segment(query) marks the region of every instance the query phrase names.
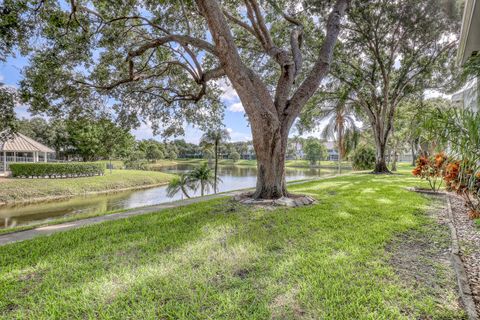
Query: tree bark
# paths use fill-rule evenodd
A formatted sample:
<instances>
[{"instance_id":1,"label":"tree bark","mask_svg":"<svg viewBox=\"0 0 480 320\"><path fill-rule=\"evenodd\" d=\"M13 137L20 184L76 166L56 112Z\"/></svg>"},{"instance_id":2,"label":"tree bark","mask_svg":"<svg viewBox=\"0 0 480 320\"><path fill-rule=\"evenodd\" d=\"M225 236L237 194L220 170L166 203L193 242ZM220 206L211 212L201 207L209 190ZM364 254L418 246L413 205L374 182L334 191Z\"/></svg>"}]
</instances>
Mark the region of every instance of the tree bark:
<instances>
[{"instance_id":1,"label":"tree bark","mask_svg":"<svg viewBox=\"0 0 480 320\"><path fill-rule=\"evenodd\" d=\"M393 158L391 167L391 171L393 172L397 171L398 154L398 153L396 149L394 149L393 154Z\"/></svg>"},{"instance_id":2,"label":"tree bark","mask_svg":"<svg viewBox=\"0 0 480 320\"><path fill-rule=\"evenodd\" d=\"M386 162L386 143L381 141L378 139L376 139L376 159L375 168L373 172L373 173L380 174L387 173L391 173L388 169Z\"/></svg>"},{"instance_id":3,"label":"tree bark","mask_svg":"<svg viewBox=\"0 0 480 320\"><path fill-rule=\"evenodd\" d=\"M273 131L261 133L254 133L254 146L257 157L257 178L256 189L253 195L253 198L258 199L274 199L289 195L286 188L285 173L285 162L288 134L288 130L273 130ZM263 136L255 139L255 135L259 135L260 134ZM259 140L263 142L258 143Z\"/></svg>"},{"instance_id":4,"label":"tree bark","mask_svg":"<svg viewBox=\"0 0 480 320\"><path fill-rule=\"evenodd\" d=\"M338 173L341 173L341 162L346 152L345 151L343 137L343 121L341 118L340 121L337 122L338 132L338 160Z\"/></svg>"},{"instance_id":5,"label":"tree bark","mask_svg":"<svg viewBox=\"0 0 480 320\"><path fill-rule=\"evenodd\" d=\"M215 159L214 176L214 193L217 193L217 181L218 163L218 141L219 140L215 139Z\"/></svg>"},{"instance_id":6,"label":"tree bark","mask_svg":"<svg viewBox=\"0 0 480 320\"><path fill-rule=\"evenodd\" d=\"M411 144L412 163L412 166L415 166L416 164L416 157L415 146L413 142Z\"/></svg>"}]
</instances>

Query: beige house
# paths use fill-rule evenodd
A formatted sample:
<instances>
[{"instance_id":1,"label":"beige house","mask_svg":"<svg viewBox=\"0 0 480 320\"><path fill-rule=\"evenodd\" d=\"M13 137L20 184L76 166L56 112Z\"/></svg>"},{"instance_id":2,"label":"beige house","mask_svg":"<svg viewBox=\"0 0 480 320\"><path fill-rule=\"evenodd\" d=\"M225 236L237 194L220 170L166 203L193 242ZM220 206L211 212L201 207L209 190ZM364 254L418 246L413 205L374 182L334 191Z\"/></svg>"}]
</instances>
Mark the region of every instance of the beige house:
<instances>
[{"instance_id":1,"label":"beige house","mask_svg":"<svg viewBox=\"0 0 480 320\"><path fill-rule=\"evenodd\" d=\"M1 138L6 136L6 132L2 132L0 135L0 172L5 173L8 169L10 163L35 162L48 162L48 155L56 152L54 150L22 134L18 133L11 135L7 138Z\"/></svg>"},{"instance_id":2,"label":"beige house","mask_svg":"<svg viewBox=\"0 0 480 320\"><path fill-rule=\"evenodd\" d=\"M457 65L460 66L464 65L470 57L480 54L480 0L466 0L462 23L460 41L457 58ZM476 78L467 83L463 90L453 95L452 100L460 106L475 111L480 111L480 79Z\"/></svg>"}]
</instances>

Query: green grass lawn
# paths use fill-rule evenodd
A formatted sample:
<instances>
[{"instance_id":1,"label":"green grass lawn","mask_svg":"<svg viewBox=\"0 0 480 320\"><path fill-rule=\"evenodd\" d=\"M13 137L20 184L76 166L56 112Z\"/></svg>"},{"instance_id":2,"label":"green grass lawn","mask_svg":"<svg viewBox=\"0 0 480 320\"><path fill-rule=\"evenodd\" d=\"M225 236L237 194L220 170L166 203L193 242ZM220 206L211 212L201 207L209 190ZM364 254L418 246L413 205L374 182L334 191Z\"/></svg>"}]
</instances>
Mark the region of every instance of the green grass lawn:
<instances>
[{"instance_id":1,"label":"green grass lawn","mask_svg":"<svg viewBox=\"0 0 480 320\"><path fill-rule=\"evenodd\" d=\"M421 282L414 277L402 277L392 262L392 244L403 244L402 235L414 233L423 235L437 247L448 247L448 239L437 232L438 225L425 212L431 203L426 197L407 191L404 187L420 184L419 180L401 175L381 176L357 174L292 186L289 190L314 196L319 201L315 205L301 208L268 210L241 206L227 199L218 199L138 217L102 224L2 247L0 251L0 316L4 318L45 319L90 318L117 319L367 319L462 319L465 314L458 308L454 281L445 267L436 261L421 258L414 261L435 271L431 278Z\"/></svg>"},{"instance_id":2,"label":"green grass lawn","mask_svg":"<svg viewBox=\"0 0 480 320\"><path fill-rule=\"evenodd\" d=\"M90 193L121 190L121 189L138 187L157 184L168 183L173 176L169 174L158 172L127 170L113 170L111 174L107 169L104 176L85 177L61 179L0 179L0 203L5 202L7 203L17 201L30 201L41 198L49 198L79 195Z\"/></svg>"}]
</instances>

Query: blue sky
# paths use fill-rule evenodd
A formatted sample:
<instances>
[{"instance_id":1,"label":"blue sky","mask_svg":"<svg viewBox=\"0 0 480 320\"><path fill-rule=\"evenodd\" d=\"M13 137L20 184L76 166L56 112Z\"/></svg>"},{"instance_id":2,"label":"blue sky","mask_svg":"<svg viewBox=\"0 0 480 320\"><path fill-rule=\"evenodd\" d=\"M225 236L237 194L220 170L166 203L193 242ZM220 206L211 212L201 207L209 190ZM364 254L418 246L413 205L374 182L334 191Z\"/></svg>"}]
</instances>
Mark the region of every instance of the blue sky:
<instances>
[{"instance_id":1,"label":"blue sky","mask_svg":"<svg viewBox=\"0 0 480 320\"><path fill-rule=\"evenodd\" d=\"M240 101L233 88L228 85L225 80L220 83L224 91L222 98L226 106L224 123L231 136L231 141L244 141L251 140L251 132ZM18 56L8 58L6 62L0 63L0 82L9 86L18 87L22 77L22 68L28 65L28 59L24 57ZM187 142L198 143L202 133L198 128L188 125L186 131L184 138ZM159 137L154 137L151 129L146 123L139 128L131 132L139 139L155 138L162 139ZM19 118L27 118L31 116L28 110L28 106L17 106L16 113Z\"/></svg>"}]
</instances>

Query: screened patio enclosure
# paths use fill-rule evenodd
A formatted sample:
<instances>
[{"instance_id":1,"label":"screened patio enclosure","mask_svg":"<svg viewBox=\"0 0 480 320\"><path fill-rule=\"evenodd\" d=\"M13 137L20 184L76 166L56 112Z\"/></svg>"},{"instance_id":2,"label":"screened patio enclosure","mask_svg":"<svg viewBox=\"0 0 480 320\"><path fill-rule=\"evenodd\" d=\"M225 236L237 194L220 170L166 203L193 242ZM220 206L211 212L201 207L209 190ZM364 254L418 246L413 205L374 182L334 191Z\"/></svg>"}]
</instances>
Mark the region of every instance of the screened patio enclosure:
<instances>
[{"instance_id":1,"label":"screened patio enclosure","mask_svg":"<svg viewBox=\"0 0 480 320\"><path fill-rule=\"evenodd\" d=\"M7 136L4 132L0 133L0 172L5 173L9 168L9 164L13 163L36 162L47 162L50 154L55 154L54 150L22 134L18 133L10 135L6 138L1 138Z\"/></svg>"}]
</instances>

